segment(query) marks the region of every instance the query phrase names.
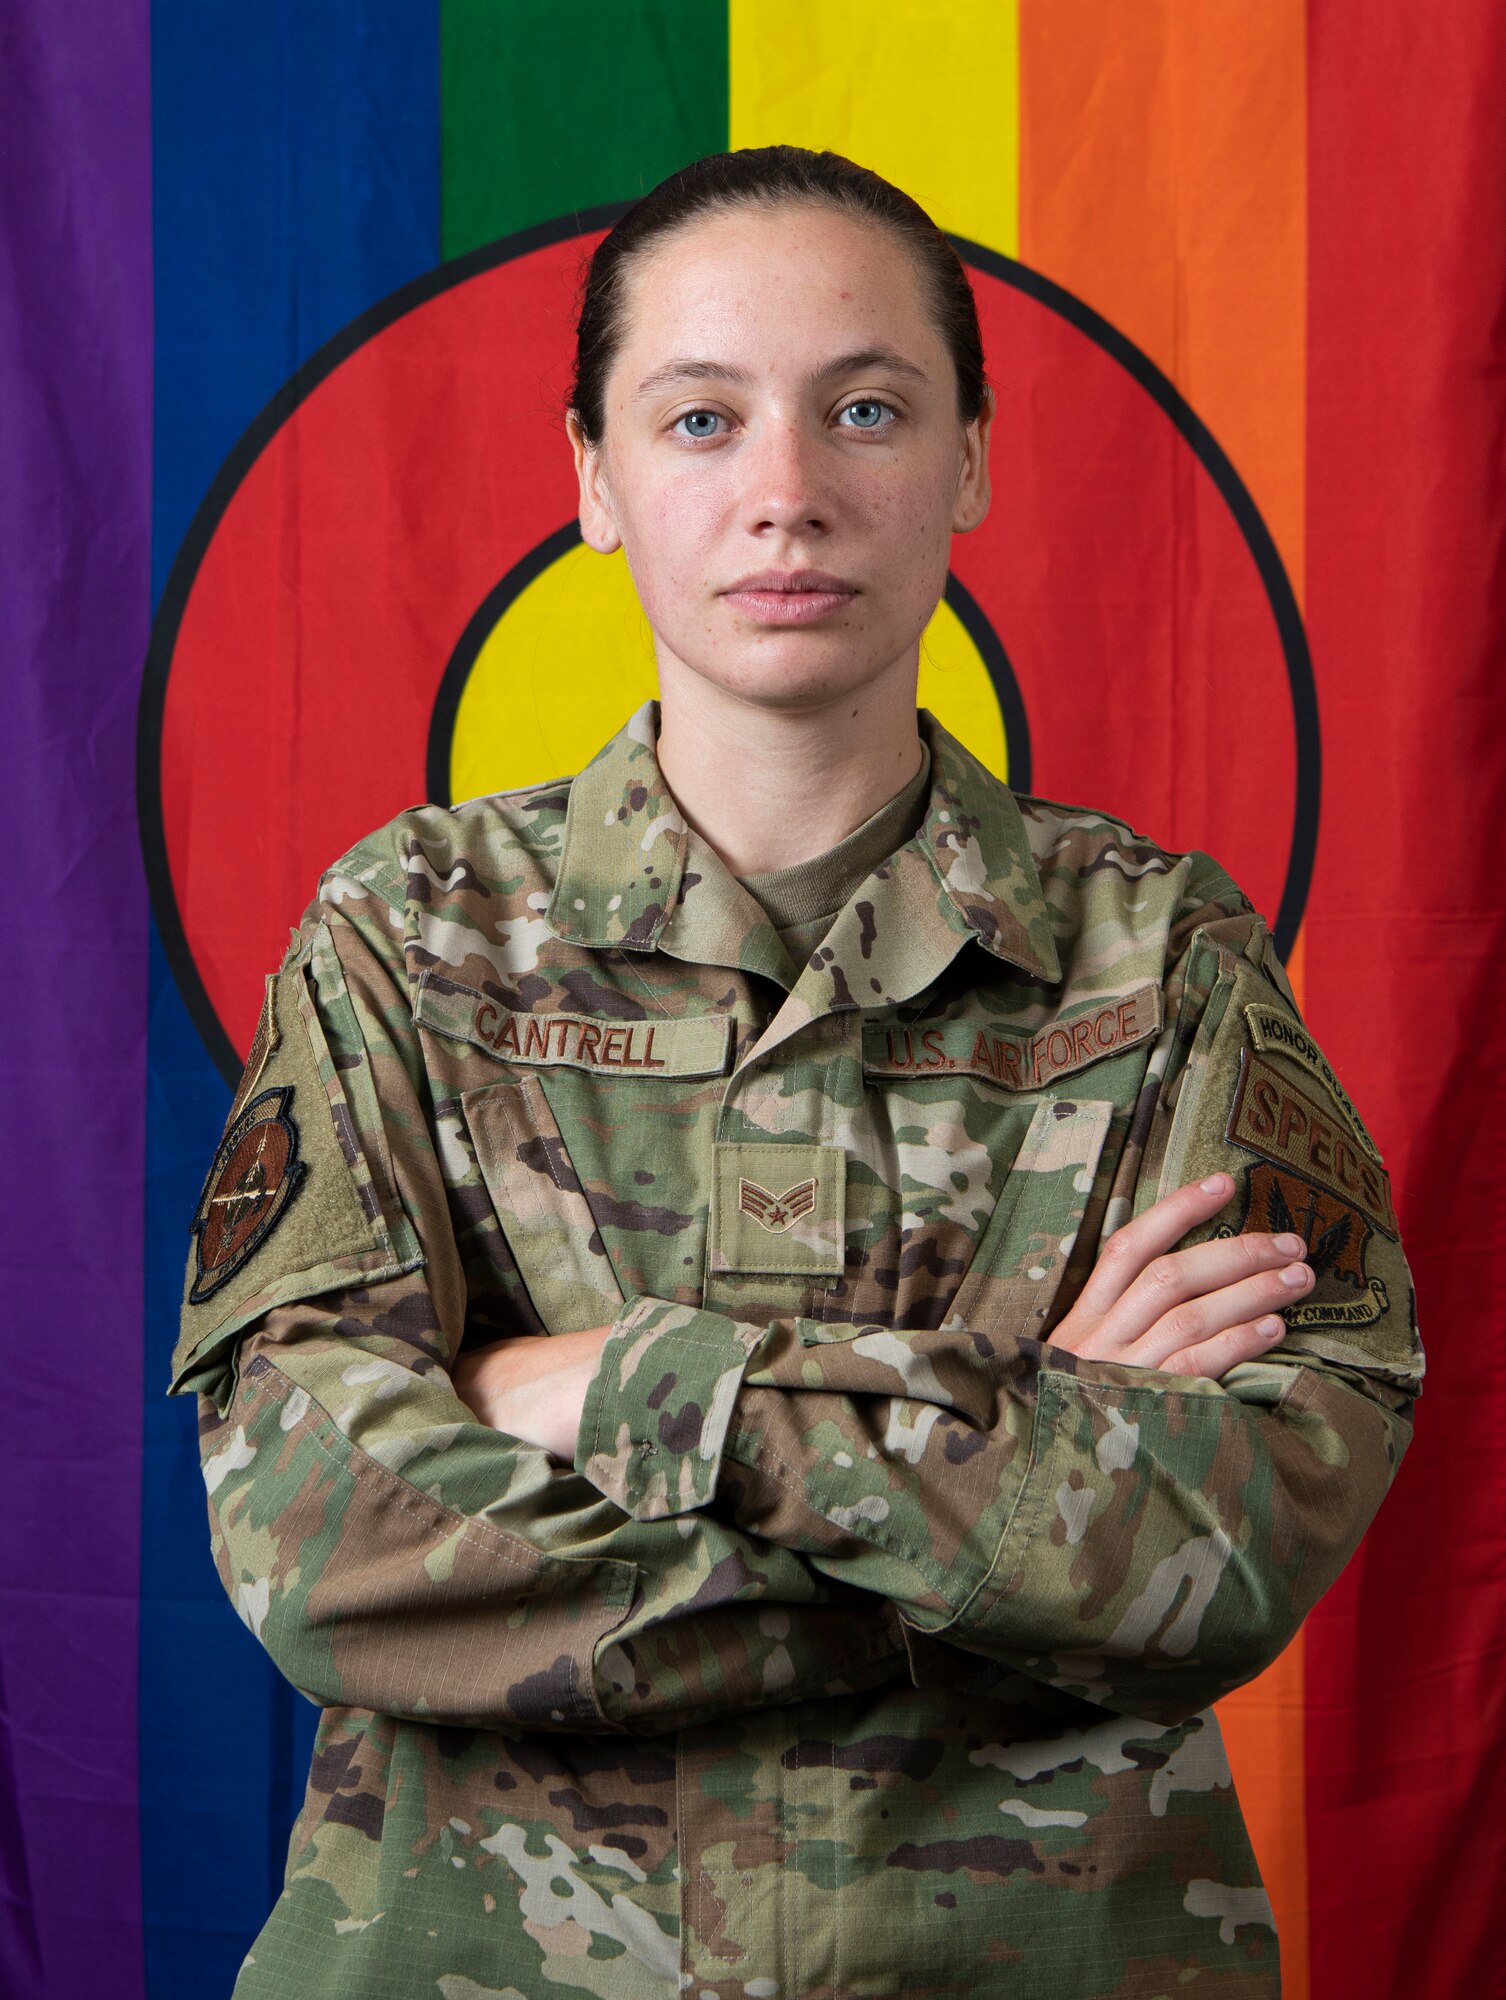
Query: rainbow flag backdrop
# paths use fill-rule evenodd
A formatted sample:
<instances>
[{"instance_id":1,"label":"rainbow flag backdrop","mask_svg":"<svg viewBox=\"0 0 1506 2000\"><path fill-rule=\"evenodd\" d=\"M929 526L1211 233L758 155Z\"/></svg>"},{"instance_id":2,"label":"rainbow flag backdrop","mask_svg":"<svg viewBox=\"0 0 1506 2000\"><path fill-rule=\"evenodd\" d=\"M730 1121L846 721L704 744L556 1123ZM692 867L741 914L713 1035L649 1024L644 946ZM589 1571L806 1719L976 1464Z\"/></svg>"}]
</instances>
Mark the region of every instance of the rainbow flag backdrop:
<instances>
[{"instance_id":1,"label":"rainbow flag backdrop","mask_svg":"<svg viewBox=\"0 0 1506 2000\"><path fill-rule=\"evenodd\" d=\"M20 842L22 958L4 1048L8 1447L0 1457L0 1994L193 2000L224 1993L276 1893L317 1718L236 1622L212 1568L190 1410L164 1397L191 1212L270 967L324 863L399 808L574 770L652 687L652 656L624 567L580 547L561 408L580 260L631 199L690 157L778 140L848 152L915 194L970 264L999 402L989 522L956 545L952 583L926 639L921 698L1019 787L1111 808L1165 843L1214 851L1274 921L1301 1004L1387 1155L1415 1278L1429 1367L1412 1450L1361 1552L1282 1658L1219 1711L1279 1923L1288 2000L1469 2000L1500 1988L1506 1673L1506 1169L1490 1151L1503 1116L1503 905L1494 853L1506 803L1506 15L1490 0L1140 0L262 0L8 0L0 43L0 435L7 474L0 572L8 719L0 751Z\"/></svg>"}]
</instances>

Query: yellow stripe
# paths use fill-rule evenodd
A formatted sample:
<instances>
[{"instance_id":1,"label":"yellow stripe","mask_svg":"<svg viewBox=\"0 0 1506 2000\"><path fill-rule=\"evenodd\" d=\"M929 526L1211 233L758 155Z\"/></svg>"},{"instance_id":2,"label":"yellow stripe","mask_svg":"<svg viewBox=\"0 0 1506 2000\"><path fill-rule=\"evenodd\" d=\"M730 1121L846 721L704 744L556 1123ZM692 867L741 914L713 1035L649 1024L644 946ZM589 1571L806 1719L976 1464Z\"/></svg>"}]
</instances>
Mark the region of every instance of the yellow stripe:
<instances>
[{"instance_id":1,"label":"yellow stripe","mask_svg":"<svg viewBox=\"0 0 1506 2000\"><path fill-rule=\"evenodd\" d=\"M840 152L872 168L913 196L942 228L1014 256L1018 241L1019 75L1017 0L936 6L935 0L729 0L730 148L786 143Z\"/></svg>"}]
</instances>

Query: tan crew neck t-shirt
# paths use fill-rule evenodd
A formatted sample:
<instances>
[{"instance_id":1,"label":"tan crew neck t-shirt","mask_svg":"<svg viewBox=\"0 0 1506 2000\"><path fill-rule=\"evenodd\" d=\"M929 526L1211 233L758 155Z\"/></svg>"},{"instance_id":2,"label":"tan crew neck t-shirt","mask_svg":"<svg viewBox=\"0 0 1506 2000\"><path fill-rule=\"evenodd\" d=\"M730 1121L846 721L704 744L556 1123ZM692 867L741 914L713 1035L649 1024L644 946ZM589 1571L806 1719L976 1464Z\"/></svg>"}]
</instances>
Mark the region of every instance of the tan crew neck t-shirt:
<instances>
[{"instance_id":1,"label":"tan crew neck t-shirt","mask_svg":"<svg viewBox=\"0 0 1506 2000\"><path fill-rule=\"evenodd\" d=\"M790 867L736 878L764 908L795 968L801 967L824 938L834 919L870 872L909 840L923 820L929 789L931 759L928 746L922 741L922 761L916 773L899 792L833 847Z\"/></svg>"}]
</instances>

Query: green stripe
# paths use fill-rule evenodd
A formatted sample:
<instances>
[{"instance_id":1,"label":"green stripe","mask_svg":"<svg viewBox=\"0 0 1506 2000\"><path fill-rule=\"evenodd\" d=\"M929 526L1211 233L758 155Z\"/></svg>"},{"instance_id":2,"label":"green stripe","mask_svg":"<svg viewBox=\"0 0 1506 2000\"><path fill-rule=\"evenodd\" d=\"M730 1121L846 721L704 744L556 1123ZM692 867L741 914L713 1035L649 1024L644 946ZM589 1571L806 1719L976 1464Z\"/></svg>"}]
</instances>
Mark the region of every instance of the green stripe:
<instances>
[{"instance_id":1,"label":"green stripe","mask_svg":"<svg viewBox=\"0 0 1506 2000\"><path fill-rule=\"evenodd\" d=\"M634 199L687 160L728 147L728 36L726 0L444 0L441 8L442 254L449 259L495 238L576 210Z\"/></svg>"}]
</instances>

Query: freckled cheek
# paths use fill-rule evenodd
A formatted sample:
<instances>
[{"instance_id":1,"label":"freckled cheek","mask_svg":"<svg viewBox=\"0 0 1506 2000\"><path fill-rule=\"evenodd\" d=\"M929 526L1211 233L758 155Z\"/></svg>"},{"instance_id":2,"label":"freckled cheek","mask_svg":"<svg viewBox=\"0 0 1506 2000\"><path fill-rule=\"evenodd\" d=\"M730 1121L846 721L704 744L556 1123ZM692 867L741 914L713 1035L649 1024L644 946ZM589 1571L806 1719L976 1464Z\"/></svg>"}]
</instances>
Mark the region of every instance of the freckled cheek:
<instances>
[{"instance_id":1,"label":"freckled cheek","mask_svg":"<svg viewBox=\"0 0 1506 2000\"><path fill-rule=\"evenodd\" d=\"M882 550L896 580L903 576L927 574L940 562L944 565L949 558L951 542L950 514L940 490L917 493L912 484L904 489L876 496L868 513L870 531Z\"/></svg>"},{"instance_id":2,"label":"freckled cheek","mask_svg":"<svg viewBox=\"0 0 1506 2000\"><path fill-rule=\"evenodd\" d=\"M627 547L634 583L646 613L660 631L673 630L688 613L701 612L707 592L716 586L714 523L702 501L673 487L639 495L628 528Z\"/></svg>"},{"instance_id":3,"label":"freckled cheek","mask_svg":"<svg viewBox=\"0 0 1506 2000\"><path fill-rule=\"evenodd\" d=\"M705 534L705 522L693 498L669 487L637 496L629 522L628 547L636 557L635 568L654 569L662 573L682 569Z\"/></svg>"}]
</instances>

